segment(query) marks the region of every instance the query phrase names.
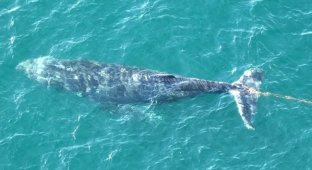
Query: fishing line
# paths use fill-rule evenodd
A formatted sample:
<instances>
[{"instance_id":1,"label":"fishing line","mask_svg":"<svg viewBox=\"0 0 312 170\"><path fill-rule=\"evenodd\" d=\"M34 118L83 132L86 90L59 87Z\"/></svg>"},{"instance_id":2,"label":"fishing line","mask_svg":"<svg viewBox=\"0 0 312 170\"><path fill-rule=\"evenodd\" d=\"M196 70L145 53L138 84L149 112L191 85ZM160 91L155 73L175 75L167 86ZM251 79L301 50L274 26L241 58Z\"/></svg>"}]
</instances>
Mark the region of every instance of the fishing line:
<instances>
[{"instance_id":1,"label":"fishing line","mask_svg":"<svg viewBox=\"0 0 312 170\"><path fill-rule=\"evenodd\" d=\"M258 95L265 96L272 96L274 97L288 100L292 100L303 103L310 104L312 105L312 100L303 99L301 98L297 98L290 96L278 94L269 92L265 92L257 91L256 89L252 88L248 88L247 90L251 93Z\"/></svg>"}]
</instances>

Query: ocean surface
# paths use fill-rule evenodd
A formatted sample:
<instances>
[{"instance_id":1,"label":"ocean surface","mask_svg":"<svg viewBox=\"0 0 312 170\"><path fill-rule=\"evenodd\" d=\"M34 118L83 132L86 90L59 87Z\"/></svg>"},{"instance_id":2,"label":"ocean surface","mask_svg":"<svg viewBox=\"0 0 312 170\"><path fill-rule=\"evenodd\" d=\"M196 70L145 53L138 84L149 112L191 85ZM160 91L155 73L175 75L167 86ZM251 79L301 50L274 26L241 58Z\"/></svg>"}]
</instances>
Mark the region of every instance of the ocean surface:
<instances>
[{"instance_id":1,"label":"ocean surface","mask_svg":"<svg viewBox=\"0 0 312 170\"><path fill-rule=\"evenodd\" d=\"M27 59L48 56L60 59L86 59L106 63L122 64L166 72L179 75L219 81L234 82L249 68L257 67L263 69L266 75L260 90L312 100L312 0L199 0L193 1L179 0L136 0L132 1L110 0L0 0L0 169L136 169L221 169L225 170L258 169L312 169L312 105L271 97L260 97L257 105L258 109L254 122L255 130L246 129L238 113L233 97L228 94L207 94L168 103L154 104L133 104L104 106L73 94L47 87L33 80L28 79L24 73L16 70L16 66Z\"/></svg>"}]
</instances>

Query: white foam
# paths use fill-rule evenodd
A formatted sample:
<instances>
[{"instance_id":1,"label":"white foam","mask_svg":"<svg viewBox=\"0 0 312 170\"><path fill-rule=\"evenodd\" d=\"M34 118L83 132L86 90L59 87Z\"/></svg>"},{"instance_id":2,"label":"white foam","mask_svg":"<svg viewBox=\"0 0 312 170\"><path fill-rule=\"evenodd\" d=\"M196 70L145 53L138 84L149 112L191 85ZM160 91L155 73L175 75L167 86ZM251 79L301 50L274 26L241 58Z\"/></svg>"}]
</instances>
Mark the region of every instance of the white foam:
<instances>
[{"instance_id":1,"label":"white foam","mask_svg":"<svg viewBox=\"0 0 312 170\"><path fill-rule=\"evenodd\" d=\"M110 153L106 159L104 160L106 161L110 161L114 158L112 157L116 157L114 156L119 152L121 151L118 149L116 149L111 152Z\"/></svg>"},{"instance_id":2,"label":"white foam","mask_svg":"<svg viewBox=\"0 0 312 170\"><path fill-rule=\"evenodd\" d=\"M311 35L312 33L312 31L306 31L308 32L303 32L299 35Z\"/></svg>"},{"instance_id":3,"label":"white foam","mask_svg":"<svg viewBox=\"0 0 312 170\"><path fill-rule=\"evenodd\" d=\"M9 26L10 27L14 26L15 23L13 17L12 17L10 21Z\"/></svg>"},{"instance_id":4,"label":"white foam","mask_svg":"<svg viewBox=\"0 0 312 170\"><path fill-rule=\"evenodd\" d=\"M10 39L10 45L13 45L15 41L15 36L12 36Z\"/></svg>"}]
</instances>

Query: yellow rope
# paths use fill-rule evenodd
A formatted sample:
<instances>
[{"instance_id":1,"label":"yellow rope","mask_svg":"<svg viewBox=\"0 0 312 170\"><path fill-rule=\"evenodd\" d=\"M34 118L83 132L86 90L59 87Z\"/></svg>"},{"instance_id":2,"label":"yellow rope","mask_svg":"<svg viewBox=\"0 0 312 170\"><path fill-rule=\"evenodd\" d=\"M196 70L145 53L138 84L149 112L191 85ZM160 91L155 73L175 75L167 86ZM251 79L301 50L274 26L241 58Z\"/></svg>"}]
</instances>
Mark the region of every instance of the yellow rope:
<instances>
[{"instance_id":1,"label":"yellow rope","mask_svg":"<svg viewBox=\"0 0 312 170\"><path fill-rule=\"evenodd\" d=\"M264 96L273 96L279 98L288 100L292 100L308 104L312 104L312 101L310 100L303 99L301 98L297 98L290 96L283 95L269 92L262 92L255 90L257 89L251 88L246 89L251 93Z\"/></svg>"}]
</instances>

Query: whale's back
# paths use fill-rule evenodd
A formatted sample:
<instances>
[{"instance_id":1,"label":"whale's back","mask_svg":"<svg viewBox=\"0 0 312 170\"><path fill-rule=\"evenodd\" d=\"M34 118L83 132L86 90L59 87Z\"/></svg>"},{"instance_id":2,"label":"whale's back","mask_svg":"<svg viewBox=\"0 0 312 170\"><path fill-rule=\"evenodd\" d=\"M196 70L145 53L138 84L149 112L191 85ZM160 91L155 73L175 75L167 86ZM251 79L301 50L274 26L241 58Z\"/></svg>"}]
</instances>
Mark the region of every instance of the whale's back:
<instances>
[{"instance_id":1,"label":"whale's back","mask_svg":"<svg viewBox=\"0 0 312 170\"><path fill-rule=\"evenodd\" d=\"M69 91L75 92L78 96L85 96L100 102L112 101L114 102L123 103L144 102L153 100L162 101L166 101L195 95L205 90L205 83L199 83L199 79L193 79L185 78L174 75L146 69L142 69L134 67L112 64L107 64L86 60L62 60L46 57L32 60L28 60L18 65L18 68L25 70L25 71L29 77L45 84Z\"/></svg>"}]
</instances>

